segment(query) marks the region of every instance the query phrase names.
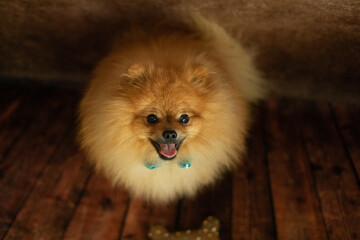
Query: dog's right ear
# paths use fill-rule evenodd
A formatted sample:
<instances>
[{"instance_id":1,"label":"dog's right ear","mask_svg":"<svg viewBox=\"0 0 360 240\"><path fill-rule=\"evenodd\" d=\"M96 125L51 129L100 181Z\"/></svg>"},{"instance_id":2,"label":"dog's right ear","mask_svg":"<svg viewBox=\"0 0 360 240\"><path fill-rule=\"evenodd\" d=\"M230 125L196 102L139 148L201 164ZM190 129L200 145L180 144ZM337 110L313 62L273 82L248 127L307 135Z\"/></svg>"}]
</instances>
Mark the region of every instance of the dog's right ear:
<instances>
[{"instance_id":1,"label":"dog's right ear","mask_svg":"<svg viewBox=\"0 0 360 240\"><path fill-rule=\"evenodd\" d=\"M214 78L213 74L215 72L211 72L207 66L200 64L195 64L189 67L190 71L188 73L188 78L191 84L197 89L203 92L213 89Z\"/></svg>"},{"instance_id":2,"label":"dog's right ear","mask_svg":"<svg viewBox=\"0 0 360 240\"><path fill-rule=\"evenodd\" d=\"M124 84L128 86L139 87L144 83L145 79L145 67L140 64L131 64L127 69L126 73L122 74L122 84Z\"/></svg>"},{"instance_id":3,"label":"dog's right ear","mask_svg":"<svg viewBox=\"0 0 360 240\"><path fill-rule=\"evenodd\" d=\"M197 65L191 67L190 76L190 81L193 85L202 87L206 86L210 84L208 68L203 65L201 65L197 64Z\"/></svg>"}]
</instances>

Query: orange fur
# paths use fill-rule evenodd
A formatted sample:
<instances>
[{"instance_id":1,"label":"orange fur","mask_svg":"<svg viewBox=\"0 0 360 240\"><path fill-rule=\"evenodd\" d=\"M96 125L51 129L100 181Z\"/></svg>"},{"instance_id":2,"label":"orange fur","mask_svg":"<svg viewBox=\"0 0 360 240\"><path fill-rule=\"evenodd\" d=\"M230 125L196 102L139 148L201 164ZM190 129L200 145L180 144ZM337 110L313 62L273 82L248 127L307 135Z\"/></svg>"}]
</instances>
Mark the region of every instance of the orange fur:
<instances>
[{"instance_id":1,"label":"orange fur","mask_svg":"<svg viewBox=\"0 0 360 240\"><path fill-rule=\"evenodd\" d=\"M241 153L246 152L245 141L250 122L249 102L257 99L262 90L254 83L245 83L254 79L261 81L251 63L251 57L242 49L234 54L246 60L241 60L240 73L236 72L226 56L230 51L228 46L217 46L219 39L231 44L226 33L213 30L214 39L209 38L205 31L213 31L202 26L204 21L199 24L192 26L190 31L180 31L158 28L148 31L136 29L123 36L111 52L99 64L94 72L94 76L80 106L80 129L79 134L81 145L97 168L103 170L113 182L122 184L135 195L155 202L167 202L183 196L192 196L201 188L219 179L222 173L241 161ZM186 137L175 159L167 161L161 160L148 138L159 138L165 129L174 129L182 137ZM163 166L154 170L147 169L143 164L148 161L161 162ZM156 114L160 120L159 124L149 125L145 118L150 114ZM178 121L179 116L185 113L191 117L188 125L181 125ZM178 168L177 162L190 159L193 165L187 169ZM218 25L205 21L209 26L221 29ZM254 100L246 92L254 93ZM236 77L241 77L240 84Z\"/></svg>"}]
</instances>

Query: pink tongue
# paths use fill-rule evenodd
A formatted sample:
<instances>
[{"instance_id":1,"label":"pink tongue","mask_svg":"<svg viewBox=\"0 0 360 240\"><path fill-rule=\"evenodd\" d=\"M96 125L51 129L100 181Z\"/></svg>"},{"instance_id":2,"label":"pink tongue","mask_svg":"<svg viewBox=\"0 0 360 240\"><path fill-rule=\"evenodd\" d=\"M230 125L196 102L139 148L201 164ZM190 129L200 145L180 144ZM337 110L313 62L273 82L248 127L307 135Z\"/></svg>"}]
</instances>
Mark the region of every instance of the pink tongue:
<instances>
[{"instance_id":1,"label":"pink tongue","mask_svg":"<svg viewBox=\"0 0 360 240\"><path fill-rule=\"evenodd\" d=\"M177 153L177 151L175 147L175 144L160 144L161 148L160 153L166 157L170 158L174 157Z\"/></svg>"}]
</instances>

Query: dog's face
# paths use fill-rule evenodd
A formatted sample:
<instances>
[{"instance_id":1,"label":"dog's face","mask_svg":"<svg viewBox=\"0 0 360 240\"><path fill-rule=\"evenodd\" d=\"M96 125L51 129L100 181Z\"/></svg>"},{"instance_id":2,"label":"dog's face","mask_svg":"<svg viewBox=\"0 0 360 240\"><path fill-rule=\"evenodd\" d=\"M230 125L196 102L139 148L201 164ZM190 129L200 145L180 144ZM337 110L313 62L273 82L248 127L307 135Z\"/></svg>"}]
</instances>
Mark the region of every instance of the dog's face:
<instances>
[{"instance_id":1,"label":"dog's face","mask_svg":"<svg viewBox=\"0 0 360 240\"><path fill-rule=\"evenodd\" d=\"M163 160L171 160L175 159L180 155L184 158L187 146L191 145L193 139L202 137L201 133L206 113L207 98L211 92L212 87L211 78L206 67L202 66L193 66L186 69L173 70L159 68L155 69L148 69L140 65L136 64L130 67L127 74L123 75L122 83L119 89L120 96L131 104L132 114L130 126L135 138L142 142L141 146L146 154L148 158L154 159L159 158Z\"/></svg>"}]
</instances>

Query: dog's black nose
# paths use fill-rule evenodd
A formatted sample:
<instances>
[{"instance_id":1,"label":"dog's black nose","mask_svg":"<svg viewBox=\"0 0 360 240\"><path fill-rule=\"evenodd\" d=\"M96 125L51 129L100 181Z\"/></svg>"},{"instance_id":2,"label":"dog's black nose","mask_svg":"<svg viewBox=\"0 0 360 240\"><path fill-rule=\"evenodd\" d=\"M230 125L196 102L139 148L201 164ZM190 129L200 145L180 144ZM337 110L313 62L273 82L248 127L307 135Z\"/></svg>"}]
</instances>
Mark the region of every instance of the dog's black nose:
<instances>
[{"instance_id":1,"label":"dog's black nose","mask_svg":"<svg viewBox=\"0 0 360 240\"><path fill-rule=\"evenodd\" d=\"M162 135L165 140L176 140L177 136L177 135L176 131L172 130L165 130L162 134Z\"/></svg>"}]
</instances>

